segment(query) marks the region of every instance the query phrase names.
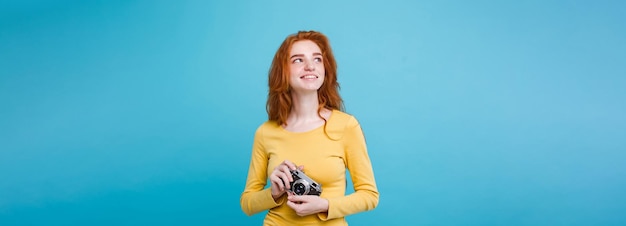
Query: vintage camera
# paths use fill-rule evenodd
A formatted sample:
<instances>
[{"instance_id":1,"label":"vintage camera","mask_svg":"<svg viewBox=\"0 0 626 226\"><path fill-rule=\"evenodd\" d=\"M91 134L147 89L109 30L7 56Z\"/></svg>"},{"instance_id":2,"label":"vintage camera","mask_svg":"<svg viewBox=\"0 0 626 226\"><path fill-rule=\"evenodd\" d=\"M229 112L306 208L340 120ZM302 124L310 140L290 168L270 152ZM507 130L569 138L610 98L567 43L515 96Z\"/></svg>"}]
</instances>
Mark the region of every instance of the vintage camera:
<instances>
[{"instance_id":1,"label":"vintage camera","mask_svg":"<svg viewBox=\"0 0 626 226\"><path fill-rule=\"evenodd\" d=\"M290 182L290 190L297 195L315 195L320 196L322 191L321 185L310 178L298 169L290 171L293 178L293 182Z\"/></svg>"}]
</instances>

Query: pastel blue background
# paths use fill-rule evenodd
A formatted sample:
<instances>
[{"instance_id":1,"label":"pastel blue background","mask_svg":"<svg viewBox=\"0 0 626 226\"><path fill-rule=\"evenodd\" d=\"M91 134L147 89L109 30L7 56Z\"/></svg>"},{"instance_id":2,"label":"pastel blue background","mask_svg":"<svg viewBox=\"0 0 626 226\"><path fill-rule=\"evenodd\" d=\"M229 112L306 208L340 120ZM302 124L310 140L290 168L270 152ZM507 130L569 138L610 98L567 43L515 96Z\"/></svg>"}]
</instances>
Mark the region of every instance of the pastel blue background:
<instances>
[{"instance_id":1,"label":"pastel blue background","mask_svg":"<svg viewBox=\"0 0 626 226\"><path fill-rule=\"evenodd\" d=\"M377 210L347 217L351 225L447 225L626 225L626 5L623 1L149 1L118 1L25 0L0 2L0 225L260 225L264 214L246 217L240 209L239 198L245 182L254 129L265 120L266 75L274 52L287 34L310 29L322 31L329 36L339 64L339 79L348 112L358 117L364 129L381 196Z\"/></svg>"}]
</instances>

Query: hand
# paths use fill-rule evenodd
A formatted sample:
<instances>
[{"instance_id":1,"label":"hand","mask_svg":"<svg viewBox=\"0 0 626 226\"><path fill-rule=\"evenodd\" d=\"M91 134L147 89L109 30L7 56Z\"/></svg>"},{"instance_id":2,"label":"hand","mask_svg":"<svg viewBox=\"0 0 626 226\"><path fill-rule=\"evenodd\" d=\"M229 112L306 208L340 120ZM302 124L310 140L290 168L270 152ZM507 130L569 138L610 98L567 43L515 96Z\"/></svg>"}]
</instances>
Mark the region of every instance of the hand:
<instances>
[{"instance_id":1,"label":"hand","mask_svg":"<svg viewBox=\"0 0 626 226\"><path fill-rule=\"evenodd\" d=\"M287 205L293 209L298 216L305 216L322 212L327 212L329 207L328 200L325 199L318 196L312 195L305 195L299 196L288 192L288 198Z\"/></svg>"},{"instance_id":2,"label":"hand","mask_svg":"<svg viewBox=\"0 0 626 226\"><path fill-rule=\"evenodd\" d=\"M286 160L274 168L273 172L271 173L269 177L271 184L271 195L275 201L285 193L290 187L289 182L293 182L293 178L290 171L296 169L296 165L288 160ZM303 169L303 165L298 168Z\"/></svg>"}]
</instances>

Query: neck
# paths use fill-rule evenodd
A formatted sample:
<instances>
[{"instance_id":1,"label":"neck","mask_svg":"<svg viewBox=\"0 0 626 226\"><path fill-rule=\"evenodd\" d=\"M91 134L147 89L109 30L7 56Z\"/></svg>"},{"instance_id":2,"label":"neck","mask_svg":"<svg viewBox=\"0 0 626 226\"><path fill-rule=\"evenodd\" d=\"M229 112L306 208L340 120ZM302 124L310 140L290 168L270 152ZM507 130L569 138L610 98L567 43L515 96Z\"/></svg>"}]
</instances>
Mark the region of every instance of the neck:
<instances>
[{"instance_id":1,"label":"neck","mask_svg":"<svg viewBox=\"0 0 626 226\"><path fill-rule=\"evenodd\" d=\"M315 120L319 120L320 118L318 113L318 109L319 103L317 92L305 93L305 94L293 92L291 96L292 96L292 106L289 117L292 120L298 121L305 120L303 121Z\"/></svg>"}]
</instances>

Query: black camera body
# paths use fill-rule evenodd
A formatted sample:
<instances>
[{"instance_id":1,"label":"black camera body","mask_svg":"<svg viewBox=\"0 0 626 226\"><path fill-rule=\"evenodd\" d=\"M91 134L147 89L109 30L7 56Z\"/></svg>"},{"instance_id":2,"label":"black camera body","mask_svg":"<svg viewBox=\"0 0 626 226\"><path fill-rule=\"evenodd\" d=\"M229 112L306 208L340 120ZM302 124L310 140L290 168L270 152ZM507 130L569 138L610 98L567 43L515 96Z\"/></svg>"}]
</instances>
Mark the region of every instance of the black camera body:
<instances>
[{"instance_id":1,"label":"black camera body","mask_svg":"<svg viewBox=\"0 0 626 226\"><path fill-rule=\"evenodd\" d=\"M299 195L315 195L320 196L322 191L321 184L318 183L310 178L306 175L305 175L301 170L297 169L290 172L293 178L293 182L290 182L290 189L294 194Z\"/></svg>"}]
</instances>

